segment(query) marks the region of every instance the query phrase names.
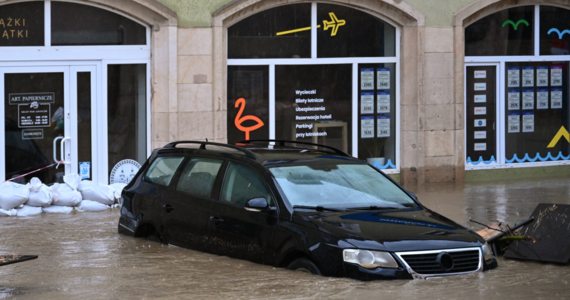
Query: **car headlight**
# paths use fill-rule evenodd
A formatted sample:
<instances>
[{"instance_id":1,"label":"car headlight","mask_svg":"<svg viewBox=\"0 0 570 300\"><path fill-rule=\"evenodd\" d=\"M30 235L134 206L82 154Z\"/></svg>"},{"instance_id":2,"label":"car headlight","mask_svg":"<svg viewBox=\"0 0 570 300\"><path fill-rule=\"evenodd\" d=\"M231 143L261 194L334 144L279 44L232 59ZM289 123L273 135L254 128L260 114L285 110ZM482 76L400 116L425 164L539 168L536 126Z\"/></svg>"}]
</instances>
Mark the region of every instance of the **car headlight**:
<instances>
[{"instance_id":1,"label":"car headlight","mask_svg":"<svg viewBox=\"0 0 570 300\"><path fill-rule=\"evenodd\" d=\"M373 251L356 249L344 249L343 252L343 258L345 262L354 263L359 265L365 268L371 269L379 267L386 268L398 268L398 264L390 254L386 252Z\"/></svg>"},{"instance_id":2,"label":"car headlight","mask_svg":"<svg viewBox=\"0 0 570 300\"><path fill-rule=\"evenodd\" d=\"M492 259L493 258L493 254L491 248L486 241L485 244L482 245L482 250L485 262L486 261L488 261Z\"/></svg>"}]
</instances>

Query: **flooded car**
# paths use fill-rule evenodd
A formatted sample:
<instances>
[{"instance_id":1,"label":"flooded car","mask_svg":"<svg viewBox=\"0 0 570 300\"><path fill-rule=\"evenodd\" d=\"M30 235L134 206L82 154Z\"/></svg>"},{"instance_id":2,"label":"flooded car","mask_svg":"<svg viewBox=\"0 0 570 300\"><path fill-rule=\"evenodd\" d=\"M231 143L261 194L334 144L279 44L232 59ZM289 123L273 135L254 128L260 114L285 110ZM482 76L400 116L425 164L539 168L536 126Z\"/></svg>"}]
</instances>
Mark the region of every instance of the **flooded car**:
<instances>
[{"instance_id":1,"label":"flooded car","mask_svg":"<svg viewBox=\"0 0 570 300\"><path fill-rule=\"evenodd\" d=\"M251 141L236 145L186 141L170 143L163 148L154 150L151 156L128 186L122 191L123 202L118 227L120 233L138 237L149 237L169 244L274 266L329 276L346 277L363 280L426 278L466 274L496 268L497 262L485 240L470 230L424 207L411 192L407 191L379 170L337 149L323 145L286 141Z\"/></svg>"}]
</instances>

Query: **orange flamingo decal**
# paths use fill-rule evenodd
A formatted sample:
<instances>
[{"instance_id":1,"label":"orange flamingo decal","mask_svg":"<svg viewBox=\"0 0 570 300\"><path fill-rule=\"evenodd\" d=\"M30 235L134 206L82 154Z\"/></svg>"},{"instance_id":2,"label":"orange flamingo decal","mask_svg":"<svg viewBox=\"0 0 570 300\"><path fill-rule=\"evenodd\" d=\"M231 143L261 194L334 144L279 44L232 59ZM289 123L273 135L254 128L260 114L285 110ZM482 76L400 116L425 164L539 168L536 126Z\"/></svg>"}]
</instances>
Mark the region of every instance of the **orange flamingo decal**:
<instances>
[{"instance_id":1,"label":"orange flamingo decal","mask_svg":"<svg viewBox=\"0 0 570 300\"><path fill-rule=\"evenodd\" d=\"M241 131L245 132L245 140L250 140L250 132L261 128L264 124L258 117L250 115L241 117L245 108L246 102L244 98L240 98L236 101L235 105L236 109L239 105L240 108L234 122L236 127ZM243 122L248 120L251 120L257 122L257 124L249 127L245 127L241 125Z\"/></svg>"}]
</instances>

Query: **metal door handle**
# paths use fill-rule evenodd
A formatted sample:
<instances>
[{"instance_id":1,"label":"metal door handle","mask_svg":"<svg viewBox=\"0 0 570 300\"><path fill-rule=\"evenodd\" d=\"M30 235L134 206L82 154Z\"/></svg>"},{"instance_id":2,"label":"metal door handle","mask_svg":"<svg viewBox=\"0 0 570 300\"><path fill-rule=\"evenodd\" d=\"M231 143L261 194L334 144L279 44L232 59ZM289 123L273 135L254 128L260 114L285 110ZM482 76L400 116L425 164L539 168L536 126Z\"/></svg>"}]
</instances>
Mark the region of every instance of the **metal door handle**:
<instances>
[{"instance_id":1,"label":"metal door handle","mask_svg":"<svg viewBox=\"0 0 570 300\"><path fill-rule=\"evenodd\" d=\"M57 161L56 152L57 154L56 150L56 146L57 142L59 139L63 139L65 137L59 136L55 138L53 142L53 156L54 162L58 163L59 161L58 159Z\"/></svg>"},{"instance_id":2,"label":"metal door handle","mask_svg":"<svg viewBox=\"0 0 570 300\"><path fill-rule=\"evenodd\" d=\"M210 220L216 223L219 223L225 221L222 219L214 216L210 216Z\"/></svg>"},{"instance_id":3,"label":"metal door handle","mask_svg":"<svg viewBox=\"0 0 570 300\"><path fill-rule=\"evenodd\" d=\"M169 213L173 210L175 210L173 209L175 208L170 205L167 204L163 206L163 207L165 211L165 212Z\"/></svg>"},{"instance_id":4,"label":"metal door handle","mask_svg":"<svg viewBox=\"0 0 570 300\"><path fill-rule=\"evenodd\" d=\"M64 152L64 144L66 140L71 140L71 138L70 137L66 137L61 140L61 145L60 149L61 153L61 159L63 160L63 164L71 164L71 162L66 160L64 157L65 157Z\"/></svg>"}]
</instances>

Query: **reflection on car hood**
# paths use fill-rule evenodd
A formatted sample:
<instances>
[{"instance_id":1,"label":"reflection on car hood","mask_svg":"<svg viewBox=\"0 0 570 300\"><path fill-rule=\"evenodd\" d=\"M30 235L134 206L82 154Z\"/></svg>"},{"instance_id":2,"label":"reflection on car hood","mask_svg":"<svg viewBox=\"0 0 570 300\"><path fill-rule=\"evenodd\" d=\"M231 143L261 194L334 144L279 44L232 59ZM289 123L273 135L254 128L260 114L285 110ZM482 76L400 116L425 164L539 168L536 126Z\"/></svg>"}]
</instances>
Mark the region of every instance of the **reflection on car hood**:
<instances>
[{"instance_id":1,"label":"reflection on car hood","mask_svg":"<svg viewBox=\"0 0 570 300\"><path fill-rule=\"evenodd\" d=\"M296 211L293 220L297 224L310 227L329 234L363 249L390 251L410 251L457 248L480 246L484 240L469 230L446 218L434 212L419 207L412 209L384 211L380 210L341 212L304 212Z\"/></svg>"}]
</instances>

